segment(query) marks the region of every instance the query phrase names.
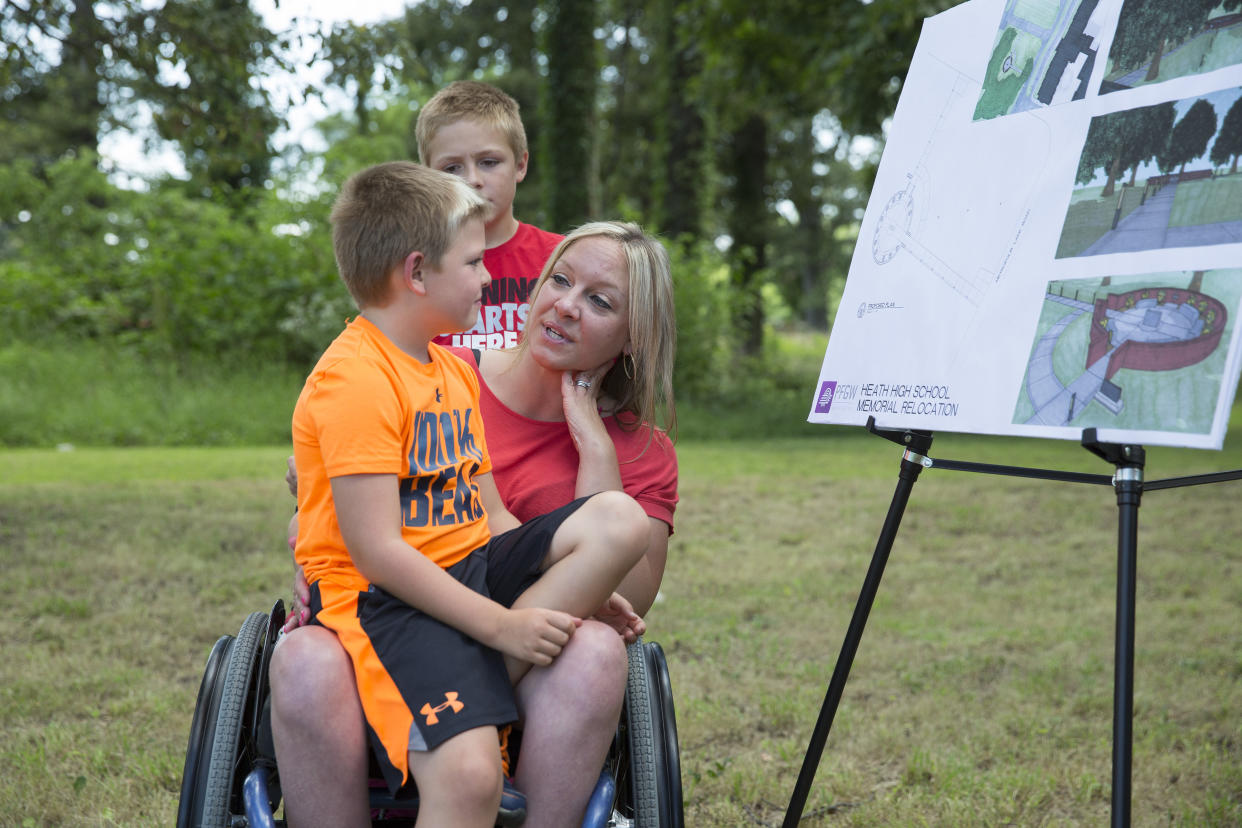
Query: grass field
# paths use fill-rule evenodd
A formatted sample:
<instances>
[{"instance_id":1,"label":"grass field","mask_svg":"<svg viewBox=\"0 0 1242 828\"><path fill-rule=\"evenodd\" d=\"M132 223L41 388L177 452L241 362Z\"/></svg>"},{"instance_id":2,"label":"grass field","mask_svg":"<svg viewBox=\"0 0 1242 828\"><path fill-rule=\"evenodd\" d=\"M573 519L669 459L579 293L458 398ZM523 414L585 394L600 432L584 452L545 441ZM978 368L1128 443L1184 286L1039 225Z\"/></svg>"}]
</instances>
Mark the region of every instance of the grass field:
<instances>
[{"instance_id":1,"label":"grass field","mask_svg":"<svg viewBox=\"0 0 1242 828\"><path fill-rule=\"evenodd\" d=\"M1242 176L1234 175L1205 180L1190 181L1178 186L1169 222L1169 227L1196 226L1221 222L1232 222L1242 220Z\"/></svg>"},{"instance_id":2,"label":"grass field","mask_svg":"<svg viewBox=\"0 0 1242 828\"><path fill-rule=\"evenodd\" d=\"M9 448L76 446L199 446L272 445L290 442L290 415L310 366L300 367L237 353L166 360L108 342L0 343L0 451ZM735 366L695 399L678 396L678 435L692 439L722 439L756 436L802 436L817 430L804 421L826 344L825 333L786 330L770 338L760 365ZM759 397L765 400L761 408L744 404Z\"/></svg>"},{"instance_id":3,"label":"grass field","mask_svg":"<svg viewBox=\"0 0 1242 828\"><path fill-rule=\"evenodd\" d=\"M806 809L806 825L1105 825L1109 812L1117 508L1108 488L931 470L924 472L914 491ZM288 566L281 538L290 503L282 481L284 449L179 449L13 450L0 453L0 554L12 596L0 612L5 658L0 661L0 821L8 826L172 824L190 719L205 657L215 639L287 592ZM679 724L688 826L779 825L897 479L900 448L854 429L825 428L811 439L680 443L682 501L661 598L647 620L669 657ZM1134 825L1228 826L1242 823L1242 530L1236 515L1240 481L1146 493L1140 515L1133 785ZM932 456L1104 473L1112 469L1073 443L939 435ZM1242 467L1242 443L1233 438L1222 453L1150 449L1146 479Z\"/></svg>"},{"instance_id":4,"label":"grass field","mask_svg":"<svg viewBox=\"0 0 1242 828\"><path fill-rule=\"evenodd\" d=\"M1107 198L1098 198L1099 187L1077 189L1071 198L1055 258L1077 257L1112 229L1115 217L1119 222L1139 207L1142 201L1142 187L1127 187L1119 194L1115 193ZM1119 198L1121 202L1121 213L1117 214Z\"/></svg>"}]
</instances>

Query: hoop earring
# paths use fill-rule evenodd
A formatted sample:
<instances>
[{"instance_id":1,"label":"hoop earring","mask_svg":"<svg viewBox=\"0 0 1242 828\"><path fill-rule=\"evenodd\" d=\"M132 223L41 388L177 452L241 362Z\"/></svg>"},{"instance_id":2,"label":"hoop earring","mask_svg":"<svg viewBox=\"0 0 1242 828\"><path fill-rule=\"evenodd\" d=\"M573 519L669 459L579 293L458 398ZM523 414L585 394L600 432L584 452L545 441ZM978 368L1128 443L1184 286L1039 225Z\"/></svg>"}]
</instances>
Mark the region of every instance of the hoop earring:
<instances>
[{"instance_id":1,"label":"hoop earring","mask_svg":"<svg viewBox=\"0 0 1242 828\"><path fill-rule=\"evenodd\" d=\"M630 353L624 353L622 359L623 370L627 378L631 381L635 379L637 371L634 356Z\"/></svg>"}]
</instances>

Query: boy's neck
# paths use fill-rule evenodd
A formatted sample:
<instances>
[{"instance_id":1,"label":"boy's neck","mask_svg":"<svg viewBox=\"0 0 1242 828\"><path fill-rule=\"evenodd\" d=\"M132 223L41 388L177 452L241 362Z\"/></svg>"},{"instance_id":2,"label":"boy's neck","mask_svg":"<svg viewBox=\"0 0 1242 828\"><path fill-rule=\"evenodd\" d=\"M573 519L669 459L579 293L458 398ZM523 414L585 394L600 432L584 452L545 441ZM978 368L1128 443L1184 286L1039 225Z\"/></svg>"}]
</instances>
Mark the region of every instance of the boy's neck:
<instances>
[{"instance_id":1,"label":"boy's neck","mask_svg":"<svg viewBox=\"0 0 1242 828\"><path fill-rule=\"evenodd\" d=\"M511 240L518 230L519 223L512 213L512 206L506 212L485 226L485 249L492 249L500 246Z\"/></svg>"},{"instance_id":2,"label":"boy's neck","mask_svg":"<svg viewBox=\"0 0 1242 828\"><path fill-rule=\"evenodd\" d=\"M423 364L430 362L428 343L432 340L432 336L424 334L417 322L407 318L391 305L387 307L369 307L360 311L360 315L372 323L399 349Z\"/></svg>"}]
</instances>

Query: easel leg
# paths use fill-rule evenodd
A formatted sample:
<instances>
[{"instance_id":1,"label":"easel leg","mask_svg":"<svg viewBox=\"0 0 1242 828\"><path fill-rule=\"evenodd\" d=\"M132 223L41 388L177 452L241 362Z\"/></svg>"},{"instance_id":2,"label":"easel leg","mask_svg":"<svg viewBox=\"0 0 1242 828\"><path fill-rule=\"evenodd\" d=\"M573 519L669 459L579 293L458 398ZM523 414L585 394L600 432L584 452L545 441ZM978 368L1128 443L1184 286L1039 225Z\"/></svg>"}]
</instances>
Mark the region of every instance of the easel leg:
<instances>
[{"instance_id":1,"label":"easel leg","mask_svg":"<svg viewBox=\"0 0 1242 828\"><path fill-rule=\"evenodd\" d=\"M1112 827L1127 828L1131 823L1131 786L1134 662L1137 570L1137 530L1138 508L1141 495L1141 468L1138 480L1123 480L1120 468L1116 485L1119 513L1117 601L1115 647L1112 804Z\"/></svg>"},{"instance_id":2,"label":"easel leg","mask_svg":"<svg viewBox=\"0 0 1242 828\"><path fill-rule=\"evenodd\" d=\"M921 461L932 443L930 434L919 432L904 432L899 440L886 433L880 435L895 442L910 445L903 458L898 483L847 631L810 743L783 822L783 828L793 828L798 825L838 706L890 553L914 484L923 467Z\"/></svg>"},{"instance_id":3,"label":"easel leg","mask_svg":"<svg viewBox=\"0 0 1242 828\"><path fill-rule=\"evenodd\" d=\"M1113 481L1119 512L1117 595L1115 642L1112 793L1112 828L1129 828L1131 817L1131 792L1134 662L1138 511L1142 496L1145 450L1140 446L1098 442L1094 427L1083 431L1082 446L1116 466Z\"/></svg>"}]
</instances>

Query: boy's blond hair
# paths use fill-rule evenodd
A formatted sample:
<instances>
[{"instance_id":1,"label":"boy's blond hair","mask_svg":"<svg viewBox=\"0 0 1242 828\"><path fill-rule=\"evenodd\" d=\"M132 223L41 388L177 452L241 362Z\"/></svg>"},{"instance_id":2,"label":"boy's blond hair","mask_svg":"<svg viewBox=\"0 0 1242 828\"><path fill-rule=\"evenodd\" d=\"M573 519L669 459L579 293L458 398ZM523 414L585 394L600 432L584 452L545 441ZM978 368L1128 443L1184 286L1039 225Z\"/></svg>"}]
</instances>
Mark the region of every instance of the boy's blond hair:
<instances>
[{"instance_id":1,"label":"boy's blond hair","mask_svg":"<svg viewBox=\"0 0 1242 828\"><path fill-rule=\"evenodd\" d=\"M517 101L498 88L483 82L462 80L451 83L441 89L420 109L415 126L415 134L420 160L424 164L428 163L430 143L442 128L462 120L473 120L499 131L505 136L513 152L515 161L519 162L528 151L527 140Z\"/></svg>"},{"instance_id":2,"label":"boy's blond hair","mask_svg":"<svg viewBox=\"0 0 1242 828\"><path fill-rule=\"evenodd\" d=\"M442 257L455 240L462 224L471 219L484 217L488 208L487 202L459 178L407 161L394 161L373 166L353 175L343 186L331 212L334 251L340 276L359 308L385 305L388 300L388 278L394 267L402 266L411 252L420 251L430 266L438 267Z\"/></svg>"}]
</instances>

